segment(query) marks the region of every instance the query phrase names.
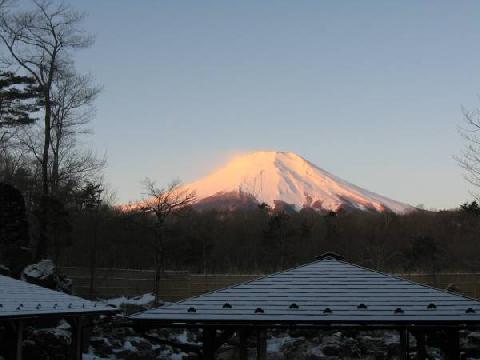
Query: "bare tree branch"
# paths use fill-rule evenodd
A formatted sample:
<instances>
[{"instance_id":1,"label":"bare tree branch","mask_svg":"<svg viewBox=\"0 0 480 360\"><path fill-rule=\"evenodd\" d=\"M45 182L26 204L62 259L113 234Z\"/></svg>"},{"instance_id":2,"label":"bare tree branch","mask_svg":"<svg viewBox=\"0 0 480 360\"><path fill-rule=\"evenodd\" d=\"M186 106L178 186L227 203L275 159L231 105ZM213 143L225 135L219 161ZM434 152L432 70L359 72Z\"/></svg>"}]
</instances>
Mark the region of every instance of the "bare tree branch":
<instances>
[{"instance_id":1,"label":"bare tree branch","mask_svg":"<svg viewBox=\"0 0 480 360\"><path fill-rule=\"evenodd\" d=\"M153 214L156 220L155 225L155 237L151 245L154 251L155 269L155 286L154 291L155 297L155 301L158 305L159 297L159 290L160 278L165 269L165 265L166 251L164 241L164 230L167 220L173 215L177 215L183 210L195 202L196 196L195 192L183 187L179 181L175 181L165 188L158 188L154 182L147 178L144 182L145 189L149 198L140 205L139 210L146 214Z\"/></svg>"},{"instance_id":2,"label":"bare tree branch","mask_svg":"<svg viewBox=\"0 0 480 360\"><path fill-rule=\"evenodd\" d=\"M480 109L470 110L462 109L464 118L464 126L459 127L458 130L463 139L465 144L462 153L458 156L453 157L464 171L464 178L476 188L480 188Z\"/></svg>"}]
</instances>

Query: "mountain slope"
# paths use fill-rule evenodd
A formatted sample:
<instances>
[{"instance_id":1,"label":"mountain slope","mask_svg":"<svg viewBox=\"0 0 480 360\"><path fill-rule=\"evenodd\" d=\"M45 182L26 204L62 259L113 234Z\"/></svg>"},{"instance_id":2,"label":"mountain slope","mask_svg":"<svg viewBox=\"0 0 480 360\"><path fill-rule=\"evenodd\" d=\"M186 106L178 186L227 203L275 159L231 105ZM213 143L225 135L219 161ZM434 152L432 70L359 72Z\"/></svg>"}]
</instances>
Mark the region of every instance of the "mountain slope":
<instances>
[{"instance_id":1,"label":"mountain slope","mask_svg":"<svg viewBox=\"0 0 480 360\"><path fill-rule=\"evenodd\" d=\"M279 202L292 204L298 209L305 207L337 211L341 209L350 208L364 210L389 211L403 213L414 209L411 206L395 201L361 188L335 176L293 153L287 152L253 152L236 158L229 162L225 166L205 177L186 186L190 189L196 191L200 203L207 197L211 203L213 198L218 197L220 200L223 194L246 193L253 195L259 202L264 202L272 206Z\"/></svg>"}]
</instances>

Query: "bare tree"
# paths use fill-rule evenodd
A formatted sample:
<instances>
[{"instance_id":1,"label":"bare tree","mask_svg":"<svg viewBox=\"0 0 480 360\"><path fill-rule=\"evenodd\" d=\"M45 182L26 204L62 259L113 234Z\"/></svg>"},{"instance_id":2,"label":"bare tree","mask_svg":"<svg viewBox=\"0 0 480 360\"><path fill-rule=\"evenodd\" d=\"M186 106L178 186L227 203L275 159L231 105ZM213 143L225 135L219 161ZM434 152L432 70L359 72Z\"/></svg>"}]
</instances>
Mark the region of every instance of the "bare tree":
<instances>
[{"instance_id":1,"label":"bare tree","mask_svg":"<svg viewBox=\"0 0 480 360\"><path fill-rule=\"evenodd\" d=\"M12 0L0 0L0 16L2 16L6 13L12 2Z\"/></svg>"},{"instance_id":2,"label":"bare tree","mask_svg":"<svg viewBox=\"0 0 480 360\"><path fill-rule=\"evenodd\" d=\"M158 188L155 183L148 179L145 179L145 188L147 193L148 199L144 201L140 208L142 212L155 216L155 224L154 229L155 237L152 245L154 253L155 275L154 289L155 303L158 306L159 300L160 280L165 270L166 251L165 244L165 226L168 219L173 215L177 215L183 210L191 205L196 200L196 193L184 187L177 181L172 182L167 188Z\"/></svg>"},{"instance_id":3,"label":"bare tree","mask_svg":"<svg viewBox=\"0 0 480 360\"><path fill-rule=\"evenodd\" d=\"M28 75L33 77L39 86L42 97L43 123L43 133L42 150L41 154L35 154L41 165L42 195L41 208L46 208L49 194L49 152L51 145L53 101L53 88L55 80L60 74L65 73L72 67L71 50L88 47L92 42L92 38L79 27L84 16L63 3L57 3L47 0L32 0L33 9L12 12L2 12L0 19L0 42L7 51L8 56L1 59L9 65L19 67ZM48 244L46 232L48 219L46 215L42 215L39 219L40 227L36 255L37 259L46 255ZM46 214L46 210L39 213Z\"/></svg>"},{"instance_id":4,"label":"bare tree","mask_svg":"<svg viewBox=\"0 0 480 360\"><path fill-rule=\"evenodd\" d=\"M90 153L86 153L80 158L81 162L72 160L72 155L78 153L75 142L77 135L88 133L89 129L87 127L91 119L94 115L94 103L100 91L99 87L92 84L92 79L90 75L80 76L71 72L67 72L59 75L54 81L52 115L52 131L51 146L52 156L50 181L52 192L56 191L62 178L62 170L69 170L65 173L72 175L76 173L88 175L102 167L103 163Z\"/></svg>"},{"instance_id":5,"label":"bare tree","mask_svg":"<svg viewBox=\"0 0 480 360\"><path fill-rule=\"evenodd\" d=\"M459 164L464 170L464 176L466 180L476 187L480 189L480 109L470 111L464 110L465 126L459 128L459 132L464 139L465 143L463 151L461 155L456 157L456 159Z\"/></svg>"}]
</instances>

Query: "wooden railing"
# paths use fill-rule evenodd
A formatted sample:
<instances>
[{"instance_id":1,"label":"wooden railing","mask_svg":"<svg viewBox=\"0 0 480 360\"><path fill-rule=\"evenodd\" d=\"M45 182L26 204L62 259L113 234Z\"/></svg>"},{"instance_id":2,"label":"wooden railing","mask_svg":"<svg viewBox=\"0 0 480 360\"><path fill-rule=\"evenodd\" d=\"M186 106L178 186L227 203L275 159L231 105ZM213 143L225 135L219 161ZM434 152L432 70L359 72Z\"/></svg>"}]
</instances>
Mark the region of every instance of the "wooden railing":
<instances>
[{"instance_id":1,"label":"wooden railing","mask_svg":"<svg viewBox=\"0 0 480 360\"><path fill-rule=\"evenodd\" d=\"M203 275L180 271L166 271L160 283L160 298L166 301L175 301L205 293L214 290L254 279L262 275L213 274ZM130 296L139 295L152 292L154 281L154 270L113 269L101 268L96 271L94 287L96 297L103 298L110 298L122 296ZM73 281L73 291L76 296L89 297L90 283L90 276L87 268L71 267L66 267L61 270Z\"/></svg>"},{"instance_id":2,"label":"wooden railing","mask_svg":"<svg viewBox=\"0 0 480 360\"><path fill-rule=\"evenodd\" d=\"M161 280L160 297L166 301L176 301L226 287L234 284L252 280L263 275L258 274L194 274L183 271L167 271ZM110 298L122 296L134 296L152 292L154 281L154 270L117 269L101 268L96 271L94 286L96 298ZM413 281L444 289L452 285L460 292L471 297L480 298L480 273L439 273L434 275L428 274L399 274L397 275ZM73 291L76 296L89 297L90 277L88 268L74 267L61 268L65 274L73 280Z\"/></svg>"}]
</instances>

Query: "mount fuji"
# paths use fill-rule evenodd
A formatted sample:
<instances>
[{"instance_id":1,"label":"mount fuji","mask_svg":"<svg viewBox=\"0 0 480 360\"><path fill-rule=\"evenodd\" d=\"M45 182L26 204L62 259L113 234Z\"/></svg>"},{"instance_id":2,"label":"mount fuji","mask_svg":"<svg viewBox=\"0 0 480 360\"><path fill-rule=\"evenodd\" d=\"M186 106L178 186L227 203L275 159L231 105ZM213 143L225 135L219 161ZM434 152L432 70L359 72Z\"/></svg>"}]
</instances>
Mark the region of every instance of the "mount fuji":
<instances>
[{"instance_id":1,"label":"mount fuji","mask_svg":"<svg viewBox=\"0 0 480 360\"><path fill-rule=\"evenodd\" d=\"M380 212L388 211L398 213L405 213L416 209L411 206L385 197L352 184L320 168L298 155L290 152L262 151L249 153L235 158L216 171L205 177L186 185L188 189L196 192L198 208L211 208L218 207L222 208L235 207L240 203L247 205L265 203L272 207L289 206L297 210L304 208L312 208L319 211L369 210Z\"/></svg>"}]
</instances>

